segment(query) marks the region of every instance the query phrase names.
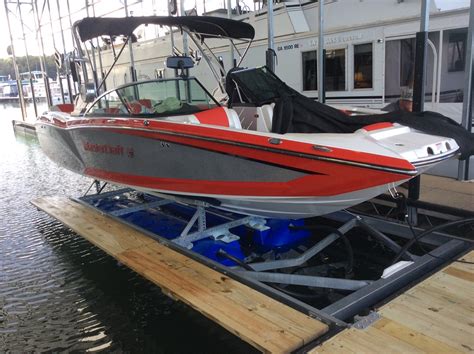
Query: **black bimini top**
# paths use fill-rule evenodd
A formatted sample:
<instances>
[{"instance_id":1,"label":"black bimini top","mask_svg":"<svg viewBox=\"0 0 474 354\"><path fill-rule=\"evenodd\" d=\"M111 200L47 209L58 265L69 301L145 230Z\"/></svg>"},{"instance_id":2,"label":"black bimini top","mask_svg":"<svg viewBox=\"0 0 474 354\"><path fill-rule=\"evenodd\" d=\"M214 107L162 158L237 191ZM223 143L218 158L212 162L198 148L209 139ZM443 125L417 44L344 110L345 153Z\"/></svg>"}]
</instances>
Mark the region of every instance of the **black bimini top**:
<instances>
[{"instance_id":1,"label":"black bimini top","mask_svg":"<svg viewBox=\"0 0 474 354\"><path fill-rule=\"evenodd\" d=\"M246 23L225 18L221 18L208 16L187 16L183 17L161 16L144 16L140 17L105 18L88 17L78 21L73 25L79 35L82 42L101 36L116 36L123 35L127 36L131 35L136 28L143 24L150 24L182 28L190 32L199 34L202 38L211 37L223 37L235 39L245 39L250 40L254 38L254 28L250 25Z\"/></svg>"}]
</instances>

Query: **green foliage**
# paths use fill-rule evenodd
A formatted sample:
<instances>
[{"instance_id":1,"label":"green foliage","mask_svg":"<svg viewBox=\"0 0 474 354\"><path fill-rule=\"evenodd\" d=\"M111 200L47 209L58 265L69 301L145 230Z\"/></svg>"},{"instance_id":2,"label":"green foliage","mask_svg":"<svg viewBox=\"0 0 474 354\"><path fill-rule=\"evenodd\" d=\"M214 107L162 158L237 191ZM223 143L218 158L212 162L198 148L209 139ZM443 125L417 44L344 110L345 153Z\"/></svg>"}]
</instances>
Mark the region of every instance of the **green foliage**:
<instances>
[{"instance_id":1,"label":"green foliage","mask_svg":"<svg viewBox=\"0 0 474 354\"><path fill-rule=\"evenodd\" d=\"M10 75L11 79L15 79L15 76L13 62L11 57L7 58L0 58L0 75ZM46 60L45 65L47 74L51 79L55 80L57 75L56 66L54 58L54 54L50 56L46 56ZM40 60L40 56L29 56L28 59L29 59L30 67L32 71L41 71ZM26 62L26 57L22 57L16 57L17 61L18 67L20 73L29 71ZM60 73L62 74L62 70Z\"/></svg>"}]
</instances>

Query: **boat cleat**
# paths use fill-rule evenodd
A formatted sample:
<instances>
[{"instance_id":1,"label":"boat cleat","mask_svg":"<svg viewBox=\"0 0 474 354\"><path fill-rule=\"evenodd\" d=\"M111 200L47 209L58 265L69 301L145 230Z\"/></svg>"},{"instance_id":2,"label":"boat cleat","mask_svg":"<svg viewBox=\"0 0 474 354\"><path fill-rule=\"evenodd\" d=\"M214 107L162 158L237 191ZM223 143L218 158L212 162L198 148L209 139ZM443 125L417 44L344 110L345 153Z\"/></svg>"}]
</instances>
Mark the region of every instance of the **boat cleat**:
<instances>
[{"instance_id":1,"label":"boat cleat","mask_svg":"<svg viewBox=\"0 0 474 354\"><path fill-rule=\"evenodd\" d=\"M368 328L374 323L381 318L380 314L374 311L370 311L369 315L363 316L357 315L354 317L354 321L355 321L352 327L360 330L363 330Z\"/></svg>"},{"instance_id":2,"label":"boat cleat","mask_svg":"<svg viewBox=\"0 0 474 354\"><path fill-rule=\"evenodd\" d=\"M270 229L270 227L266 225L266 220L262 218L256 217L252 217L248 220L247 225L249 227L254 229L258 231L265 231Z\"/></svg>"},{"instance_id":3,"label":"boat cleat","mask_svg":"<svg viewBox=\"0 0 474 354\"><path fill-rule=\"evenodd\" d=\"M227 229L221 229L219 230L215 230L211 232L206 232L201 234L201 237L192 239L193 243L190 239L182 238L174 239L173 242L181 246L190 250L195 246L193 242L201 240L205 238L211 238L215 241L220 241L225 243L229 243L240 240L240 237L232 233Z\"/></svg>"},{"instance_id":4,"label":"boat cleat","mask_svg":"<svg viewBox=\"0 0 474 354\"><path fill-rule=\"evenodd\" d=\"M217 232L217 231L212 233L211 236L215 241L220 241L226 243L230 243L236 241L240 239L240 237L232 233L228 230L227 231L221 232Z\"/></svg>"}]
</instances>

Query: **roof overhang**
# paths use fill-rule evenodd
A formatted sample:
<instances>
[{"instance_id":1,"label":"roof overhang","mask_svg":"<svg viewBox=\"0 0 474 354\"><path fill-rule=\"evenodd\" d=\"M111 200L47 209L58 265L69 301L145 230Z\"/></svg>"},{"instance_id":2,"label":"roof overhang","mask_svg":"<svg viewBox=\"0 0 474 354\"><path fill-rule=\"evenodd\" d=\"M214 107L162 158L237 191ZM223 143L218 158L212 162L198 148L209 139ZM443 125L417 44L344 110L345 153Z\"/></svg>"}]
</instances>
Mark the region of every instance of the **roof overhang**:
<instances>
[{"instance_id":1,"label":"roof overhang","mask_svg":"<svg viewBox=\"0 0 474 354\"><path fill-rule=\"evenodd\" d=\"M131 36L134 30L139 26L145 24L152 24L162 26L176 27L198 35L202 38L217 37L222 37L234 39L251 40L254 38L255 32L253 27L246 23L234 20L223 18L207 16L189 16L183 17L161 16L143 16L139 17L106 18L88 17L78 21L73 26L79 35L82 42L101 36Z\"/></svg>"}]
</instances>

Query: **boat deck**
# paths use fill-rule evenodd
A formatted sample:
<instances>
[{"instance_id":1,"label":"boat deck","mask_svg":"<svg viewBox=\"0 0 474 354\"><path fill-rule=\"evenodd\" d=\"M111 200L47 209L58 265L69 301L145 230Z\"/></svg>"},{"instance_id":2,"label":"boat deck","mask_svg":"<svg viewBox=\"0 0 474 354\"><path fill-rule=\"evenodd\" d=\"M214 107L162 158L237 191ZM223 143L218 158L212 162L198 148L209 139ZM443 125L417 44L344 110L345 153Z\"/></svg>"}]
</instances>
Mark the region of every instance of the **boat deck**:
<instances>
[{"instance_id":1,"label":"boat deck","mask_svg":"<svg viewBox=\"0 0 474 354\"><path fill-rule=\"evenodd\" d=\"M382 317L365 330L360 330L353 328L341 332L320 346L313 349L309 353L449 353L474 352L474 265L464 263L454 262L380 308L378 312ZM459 259L474 263L474 250Z\"/></svg>"},{"instance_id":2,"label":"boat deck","mask_svg":"<svg viewBox=\"0 0 474 354\"><path fill-rule=\"evenodd\" d=\"M187 304L219 324L238 337L264 352L288 352L293 351L321 336L329 330L327 325L265 295L161 244L133 228L65 197L55 196L35 199L32 203L64 224L124 264L160 287L164 293Z\"/></svg>"}]
</instances>

